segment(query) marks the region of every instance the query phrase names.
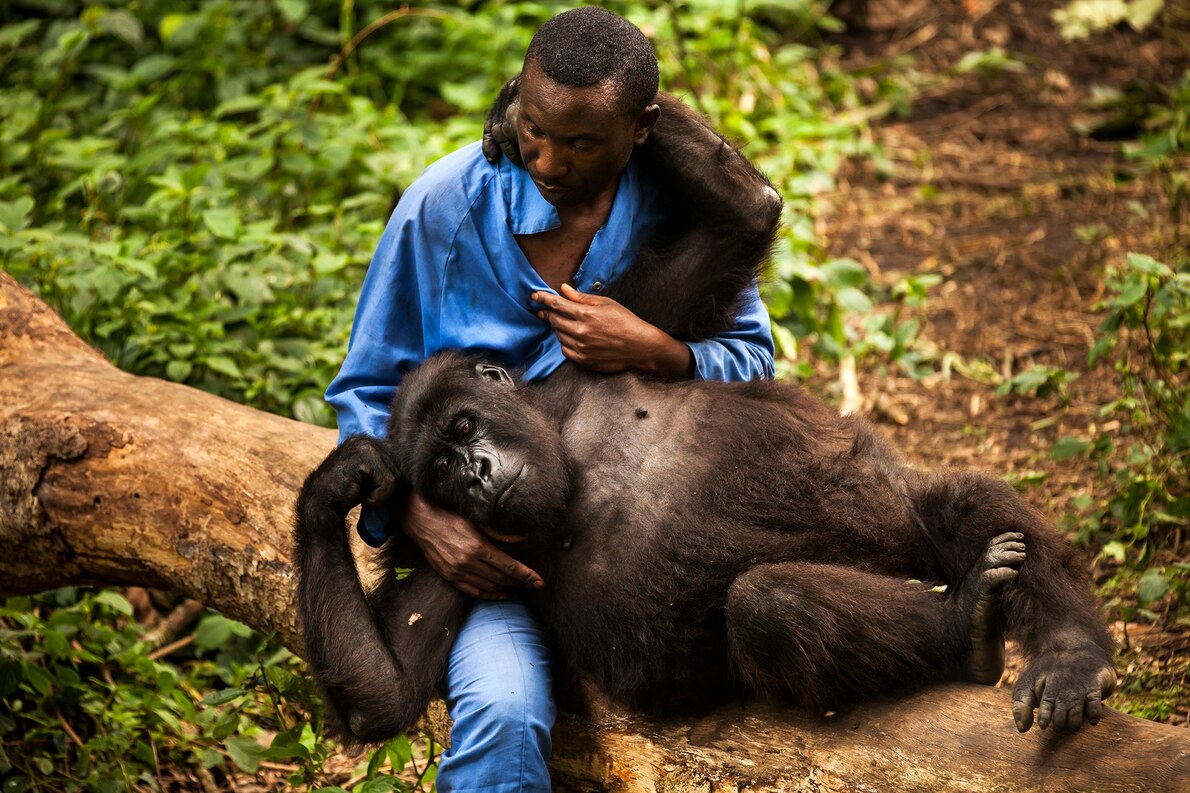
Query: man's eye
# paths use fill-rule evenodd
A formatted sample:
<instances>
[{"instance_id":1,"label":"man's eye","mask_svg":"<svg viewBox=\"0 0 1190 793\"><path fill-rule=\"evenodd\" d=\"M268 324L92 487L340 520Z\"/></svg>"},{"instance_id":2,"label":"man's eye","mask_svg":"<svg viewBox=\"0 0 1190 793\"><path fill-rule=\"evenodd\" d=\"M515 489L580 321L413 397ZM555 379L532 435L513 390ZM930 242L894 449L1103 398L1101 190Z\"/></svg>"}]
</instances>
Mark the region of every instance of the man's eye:
<instances>
[{"instance_id":1,"label":"man's eye","mask_svg":"<svg viewBox=\"0 0 1190 793\"><path fill-rule=\"evenodd\" d=\"M540 138L544 137L544 133L538 128L532 125L527 126L527 131L530 136L534 138Z\"/></svg>"},{"instance_id":2,"label":"man's eye","mask_svg":"<svg viewBox=\"0 0 1190 793\"><path fill-rule=\"evenodd\" d=\"M577 140L572 142L572 147L579 151L589 151L595 148L595 144L593 142L584 140Z\"/></svg>"}]
</instances>

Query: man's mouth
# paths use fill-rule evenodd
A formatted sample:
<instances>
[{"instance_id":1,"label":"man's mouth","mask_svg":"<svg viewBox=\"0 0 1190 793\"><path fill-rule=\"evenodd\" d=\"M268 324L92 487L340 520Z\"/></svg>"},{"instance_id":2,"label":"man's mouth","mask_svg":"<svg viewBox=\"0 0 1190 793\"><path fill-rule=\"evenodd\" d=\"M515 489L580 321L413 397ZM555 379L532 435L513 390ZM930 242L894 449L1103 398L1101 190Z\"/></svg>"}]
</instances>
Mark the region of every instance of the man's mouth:
<instances>
[{"instance_id":1,"label":"man's mouth","mask_svg":"<svg viewBox=\"0 0 1190 793\"><path fill-rule=\"evenodd\" d=\"M569 192L570 188L558 185L552 185L535 180L534 181L540 192L548 196L559 196Z\"/></svg>"}]
</instances>

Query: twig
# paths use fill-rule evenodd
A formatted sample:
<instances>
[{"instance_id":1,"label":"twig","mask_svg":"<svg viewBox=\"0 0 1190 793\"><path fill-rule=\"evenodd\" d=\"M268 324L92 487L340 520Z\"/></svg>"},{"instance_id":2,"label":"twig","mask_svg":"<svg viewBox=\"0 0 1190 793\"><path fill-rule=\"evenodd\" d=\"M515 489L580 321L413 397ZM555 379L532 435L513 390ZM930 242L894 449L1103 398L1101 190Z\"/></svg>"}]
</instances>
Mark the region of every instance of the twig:
<instances>
[{"instance_id":1,"label":"twig","mask_svg":"<svg viewBox=\"0 0 1190 793\"><path fill-rule=\"evenodd\" d=\"M189 598L175 607L163 621L146 635L146 640L155 645L161 645L171 641L197 619L206 608L201 602Z\"/></svg>"},{"instance_id":2,"label":"twig","mask_svg":"<svg viewBox=\"0 0 1190 793\"><path fill-rule=\"evenodd\" d=\"M357 32L332 60L325 75L325 79L331 80L345 61L366 38L377 30L400 18L418 16L445 19L451 19L451 15L438 9L418 8L403 6L373 21ZM319 93L312 99L307 118L312 118L319 108L323 94Z\"/></svg>"},{"instance_id":3,"label":"twig","mask_svg":"<svg viewBox=\"0 0 1190 793\"><path fill-rule=\"evenodd\" d=\"M152 652L148 656L149 660L155 661L193 642L195 638L195 634L190 634Z\"/></svg>"},{"instance_id":4,"label":"twig","mask_svg":"<svg viewBox=\"0 0 1190 793\"><path fill-rule=\"evenodd\" d=\"M79 748L83 747L84 743L75 731L67 721L60 711L54 711L64 731L68 736Z\"/></svg>"}]
</instances>

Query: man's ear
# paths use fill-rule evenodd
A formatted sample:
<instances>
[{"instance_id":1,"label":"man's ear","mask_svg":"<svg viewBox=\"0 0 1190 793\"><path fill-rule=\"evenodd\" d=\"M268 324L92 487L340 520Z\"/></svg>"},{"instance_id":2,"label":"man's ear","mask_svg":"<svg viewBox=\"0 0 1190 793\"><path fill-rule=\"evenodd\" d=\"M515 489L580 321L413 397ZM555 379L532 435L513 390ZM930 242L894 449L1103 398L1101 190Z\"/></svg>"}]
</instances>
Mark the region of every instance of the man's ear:
<instances>
[{"instance_id":1,"label":"man's ear","mask_svg":"<svg viewBox=\"0 0 1190 793\"><path fill-rule=\"evenodd\" d=\"M515 381L506 370L501 367L492 364L482 363L478 363L475 367L476 374L482 379L504 386L511 388L515 388Z\"/></svg>"},{"instance_id":2,"label":"man's ear","mask_svg":"<svg viewBox=\"0 0 1190 793\"><path fill-rule=\"evenodd\" d=\"M641 145L646 141L653 128L661 114L661 110L658 104L649 104L641 113L635 121L634 140L635 145Z\"/></svg>"}]
</instances>

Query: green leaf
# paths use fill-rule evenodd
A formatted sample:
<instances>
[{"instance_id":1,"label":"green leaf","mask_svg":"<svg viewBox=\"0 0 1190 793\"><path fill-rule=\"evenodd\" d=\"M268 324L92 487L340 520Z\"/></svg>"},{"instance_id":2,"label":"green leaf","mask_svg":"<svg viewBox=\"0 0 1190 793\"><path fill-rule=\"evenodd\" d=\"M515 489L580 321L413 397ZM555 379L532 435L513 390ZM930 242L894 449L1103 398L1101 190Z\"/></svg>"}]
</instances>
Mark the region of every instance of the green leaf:
<instances>
[{"instance_id":1,"label":"green leaf","mask_svg":"<svg viewBox=\"0 0 1190 793\"><path fill-rule=\"evenodd\" d=\"M231 378L239 379L244 376L236 363L231 359L224 356L208 356L202 359L203 363L211 370Z\"/></svg>"},{"instance_id":2,"label":"green leaf","mask_svg":"<svg viewBox=\"0 0 1190 793\"><path fill-rule=\"evenodd\" d=\"M307 17L309 12L309 5L307 0L276 0L276 7L287 23L294 24L299 23Z\"/></svg>"},{"instance_id":3,"label":"green leaf","mask_svg":"<svg viewBox=\"0 0 1190 793\"><path fill-rule=\"evenodd\" d=\"M0 698L1 700L17 690L23 678L20 664L16 662L4 661L0 661Z\"/></svg>"},{"instance_id":4,"label":"green leaf","mask_svg":"<svg viewBox=\"0 0 1190 793\"><path fill-rule=\"evenodd\" d=\"M1155 567L1151 567L1146 570L1139 579L1137 586L1137 598L1141 606L1149 605L1159 599L1168 591L1169 585L1161 570Z\"/></svg>"},{"instance_id":5,"label":"green leaf","mask_svg":"<svg viewBox=\"0 0 1190 793\"><path fill-rule=\"evenodd\" d=\"M126 616L132 616L134 612L133 608L127 599L117 592L111 591L103 591L95 596L95 602L103 605Z\"/></svg>"},{"instance_id":6,"label":"green leaf","mask_svg":"<svg viewBox=\"0 0 1190 793\"><path fill-rule=\"evenodd\" d=\"M18 46L38 30L43 21L37 19L32 19L0 27L0 50L12 49Z\"/></svg>"},{"instance_id":7,"label":"green leaf","mask_svg":"<svg viewBox=\"0 0 1190 793\"><path fill-rule=\"evenodd\" d=\"M11 202L0 202L0 223L13 232L18 231L24 227L35 205L33 198L27 196L23 196Z\"/></svg>"},{"instance_id":8,"label":"green leaf","mask_svg":"<svg viewBox=\"0 0 1190 793\"><path fill-rule=\"evenodd\" d=\"M414 568L406 568L396 567L394 570L396 580L400 581L406 579L414 572Z\"/></svg>"},{"instance_id":9,"label":"green leaf","mask_svg":"<svg viewBox=\"0 0 1190 793\"><path fill-rule=\"evenodd\" d=\"M261 108L264 103L263 99L259 96L250 94L233 98L225 101L218 105L212 113L217 118L222 118L231 115L255 111Z\"/></svg>"},{"instance_id":10,"label":"green leaf","mask_svg":"<svg viewBox=\"0 0 1190 793\"><path fill-rule=\"evenodd\" d=\"M836 300L841 308L851 313L860 314L868 314L872 309L872 303L869 297L858 289L850 286L845 286L840 288L836 294Z\"/></svg>"},{"instance_id":11,"label":"green leaf","mask_svg":"<svg viewBox=\"0 0 1190 793\"><path fill-rule=\"evenodd\" d=\"M1119 292L1117 296L1114 300L1110 301L1110 305L1117 308L1125 308L1134 304L1144 297L1148 289L1148 283L1143 280L1129 280Z\"/></svg>"},{"instance_id":12,"label":"green leaf","mask_svg":"<svg viewBox=\"0 0 1190 793\"><path fill-rule=\"evenodd\" d=\"M189 361L173 360L166 365L166 375L168 379L180 383L185 382L192 372L192 365Z\"/></svg>"},{"instance_id":13,"label":"green leaf","mask_svg":"<svg viewBox=\"0 0 1190 793\"><path fill-rule=\"evenodd\" d=\"M130 45L138 47L144 42L144 29L140 20L124 9L118 9L107 12L99 20L99 27Z\"/></svg>"},{"instance_id":14,"label":"green leaf","mask_svg":"<svg viewBox=\"0 0 1190 793\"><path fill-rule=\"evenodd\" d=\"M232 637L232 631L227 618L217 614L211 614L201 620L195 632L195 644L204 649L212 649L225 645Z\"/></svg>"},{"instance_id":15,"label":"green leaf","mask_svg":"<svg viewBox=\"0 0 1190 793\"><path fill-rule=\"evenodd\" d=\"M236 736L227 739L225 747L233 762L244 772L252 774L258 772L264 749L253 737L241 736Z\"/></svg>"},{"instance_id":16,"label":"green leaf","mask_svg":"<svg viewBox=\"0 0 1190 793\"><path fill-rule=\"evenodd\" d=\"M1133 269L1144 273L1161 277L1173 276L1173 272L1170 267L1158 261L1147 255L1130 252L1127 256L1128 265Z\"/></svg>"},{"instance_id":17,"label":"green leaf","mask_svg":"<svg viewBox=\"0 0 1190 793\"><path fill-rule=\"evenodd\" d=\"M241 224L238 214L232 210L226 209L210 209L203 212L202 218L205 225L212 234L222 239L233 240L240 234Z\"/></svg>"},{"instance_id":18,"label":"green leaf","mask_svg":"<svg viewBox=\"0 0 1190 793\"><path fill-rule=\"evenodd\" d=\"M248 692L244 689L240 688L227 688L207 695L201 700L201 704L210 706L223 704L244 696Z\"/></svg>"},{"instance_id":19,"label":"green leaf","mask_svg":"<svg viewBox=\"0 0 1190 793\"><path fill-rule=\"evenodd\" d=\"M1056 460L1065 460L1084 453L1093 446L1090 442L1079 438L1071 437L1064 437L1055 442L1052 451L1052 457Z\"/></svg>"},{"instance_id":20,"label":"green leaf","mask_svg":"<svg viewBox=\"0 0 1190 793\"><path fill-rule=\"evenodd\" d=\"M1134 30L1140 31L1148 27L1165 6L1165 0L1132 0L1129 5L1126 17L1129 24Z\"/></svg>"},{"instance_id":21,"label":"green leaf","mask_svg":"<svg viewBox=\"0 0 1190 793\"><path fill-rule=\"evenodd\" d=\"M820 267L825 281L833 287L838 288L847 286L854 287L860 287L868 282L868 272L858 261L846 258L829 260Z\"/></svg>"}]
</instances>

